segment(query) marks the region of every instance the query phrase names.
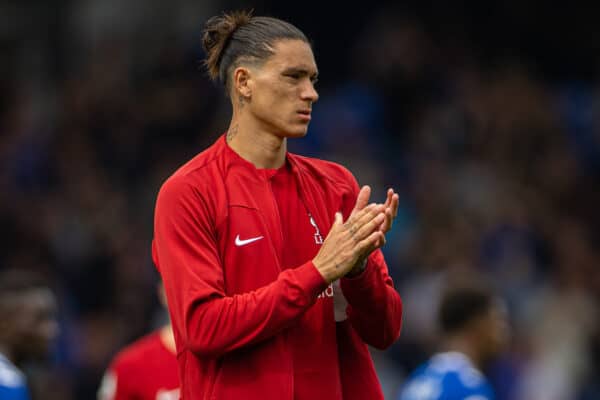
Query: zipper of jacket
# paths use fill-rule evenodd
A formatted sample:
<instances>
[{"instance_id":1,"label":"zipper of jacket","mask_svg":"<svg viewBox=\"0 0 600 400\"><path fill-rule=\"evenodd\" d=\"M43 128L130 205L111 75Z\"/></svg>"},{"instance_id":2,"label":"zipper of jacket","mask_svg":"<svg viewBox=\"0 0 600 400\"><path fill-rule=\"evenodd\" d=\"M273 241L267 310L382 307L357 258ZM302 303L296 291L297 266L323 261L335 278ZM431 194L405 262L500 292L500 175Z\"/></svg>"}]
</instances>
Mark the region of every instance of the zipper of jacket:
<instances>
[{"instance_id":1,"label":"zipper of jacket","mask_svg":"<svg viewBox=\"0 0 600 400\"><path fill-rule=\"evenodd\" d=\"M317 245L322 245L324 239L319 228L319 225L310 210L304 195L303 186L303 180L298 170L296 170L294 175L295 175L296 182L298 194L303 205L307 213L309 220L311 224L316 230L313 236Z\"/></svg>"},{"instance_id":2,"label":"zipper of jacket","mask_svg":"<svg viewBox=\"0 0 600 400\"><path fill-rule=\"evenodd\" d=\"M281 218L278 205L274 194L270 180L266 180L266 184L268 187L271 194L271 200L276 214L277 222L276 224L278 228L279 236L281 247L283 247L283 233L282 229ZM272 238L270 238L270 242L275 254L278 261L279 269L281 271L283 271L285 267L283 266L282 261L280 254L275 245ZM283 248L280 249L283 251Z\"/></svg>"}]
</instances>

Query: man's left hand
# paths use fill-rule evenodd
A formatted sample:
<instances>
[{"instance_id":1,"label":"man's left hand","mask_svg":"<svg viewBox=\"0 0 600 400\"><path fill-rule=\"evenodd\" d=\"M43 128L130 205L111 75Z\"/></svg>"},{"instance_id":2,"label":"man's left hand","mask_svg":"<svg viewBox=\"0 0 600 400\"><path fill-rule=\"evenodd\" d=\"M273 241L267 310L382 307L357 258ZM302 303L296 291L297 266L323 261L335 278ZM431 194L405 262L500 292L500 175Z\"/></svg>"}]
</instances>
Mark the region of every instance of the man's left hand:
<instances>
[{"instance_id":1,"label":"man's left hand","mask_svg":"<svg viewBox=\"0 0 600 400\"><path fill-rule=\"evenodd\" d=\"M385 214L385 218L379 229L384 235L390 231L394 220L397 216L399 204L399 196L391 187L387 192L384 212ZM382 247L385 243L385 235L376 245L360 258L350 272L345 277L354 277L360 274L366 267L367 259L370 254L375 250ZM367 206L371 193L371 188L368 186L363 186L358 194L356 204L351 214L351 215Z\"/></svg>"}]
</instances>

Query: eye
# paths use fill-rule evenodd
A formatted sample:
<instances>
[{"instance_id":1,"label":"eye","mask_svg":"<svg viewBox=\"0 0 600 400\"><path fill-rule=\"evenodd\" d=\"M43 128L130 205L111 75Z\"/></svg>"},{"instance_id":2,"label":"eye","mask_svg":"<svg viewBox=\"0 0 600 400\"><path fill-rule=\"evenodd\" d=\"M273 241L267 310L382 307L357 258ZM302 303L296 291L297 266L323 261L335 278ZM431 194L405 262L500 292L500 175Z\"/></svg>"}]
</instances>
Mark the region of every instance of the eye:
<instances>
[{"instance_id":1,"label":"eye","mask_svg":"<svg viewBox=\"0 0 600 400\"><path fill-rule=\"evenodd\" d=\"M315 77L311 77L311 81L313 85L316 85L317 84L319 80L318 77L314 76Z\"/></svg>"},{"instance_id":2,"label":"eye","mask_svg":"<svg viewBox=\"0 0 600 400\"><path fill-rule=\"evenodd\" d=\"M290 74L285 74L285 76L291 78L293 80L299 80L301 77L302 76L298 73L288 73Z\"/></svg>"}]
</instances>

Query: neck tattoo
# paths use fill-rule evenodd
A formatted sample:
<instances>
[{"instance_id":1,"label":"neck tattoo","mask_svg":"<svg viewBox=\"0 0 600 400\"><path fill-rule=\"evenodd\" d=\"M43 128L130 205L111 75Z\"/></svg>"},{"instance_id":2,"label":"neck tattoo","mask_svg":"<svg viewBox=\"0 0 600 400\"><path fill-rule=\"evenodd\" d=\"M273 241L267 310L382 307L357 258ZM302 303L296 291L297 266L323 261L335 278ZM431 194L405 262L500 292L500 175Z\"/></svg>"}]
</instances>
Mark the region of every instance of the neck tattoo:
<instances>
[{"instance_id":1,"label":"neck tattoo","mask_svg":"<svg viewBox=\"0 0 600 400\"><path fill-rule=\"evenodd\" d=\"M237 133L238 129L238 125L234 125L230 130L228 130L226 137L227 142L230 142Z\"/></svg>"}]
</instances>

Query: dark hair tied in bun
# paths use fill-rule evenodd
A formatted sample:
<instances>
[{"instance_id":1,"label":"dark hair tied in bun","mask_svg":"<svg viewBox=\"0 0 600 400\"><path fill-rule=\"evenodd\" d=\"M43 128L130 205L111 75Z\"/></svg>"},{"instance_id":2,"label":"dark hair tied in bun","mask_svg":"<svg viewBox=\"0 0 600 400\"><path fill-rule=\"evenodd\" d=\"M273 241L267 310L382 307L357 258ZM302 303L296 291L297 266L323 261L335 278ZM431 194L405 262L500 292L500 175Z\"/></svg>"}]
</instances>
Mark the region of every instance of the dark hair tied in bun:
<instances>
[{"instance_id":1,"label":"dark hair tied in bun","mask_svg":"<svg viewBox=\"0 0 600 400\"><path fill-rule=\"evenodd\" d=\"M208 20L203 33L202 42L207 55L205 63L212 80L221 82L229 89L228 77L238 65L244 62L251 63L263 62L273 54L273 48L276 41L285 39L294 40L300 40L309 43L305 35L297 28L291 24L277 18L252 16L252 11L237 11L213 17Z\"/></svg>"}]
</instances>

